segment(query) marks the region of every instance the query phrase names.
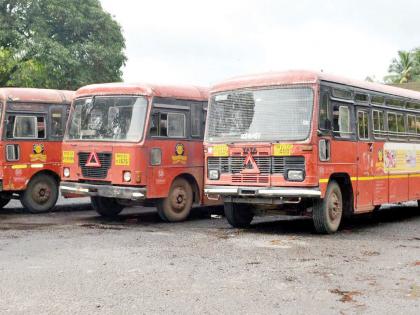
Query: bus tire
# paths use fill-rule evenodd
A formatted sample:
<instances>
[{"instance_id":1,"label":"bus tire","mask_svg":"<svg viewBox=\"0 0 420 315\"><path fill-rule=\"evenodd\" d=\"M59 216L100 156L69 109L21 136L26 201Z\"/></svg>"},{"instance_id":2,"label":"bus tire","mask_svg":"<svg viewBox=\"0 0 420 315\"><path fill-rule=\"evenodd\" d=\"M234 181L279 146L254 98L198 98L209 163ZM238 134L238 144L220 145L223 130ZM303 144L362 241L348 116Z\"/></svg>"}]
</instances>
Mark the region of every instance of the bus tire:
<instances>
[{"instance_id":1,"label":"bus tire","mask_svg":"<svg viewBox=\"0 0 420 315\"><path fill-rule=\"evenodd\" d=\"M328 185L326 193L324 199L319 199L314 201L313 212L313 220L315 229L317 233L324 234L331 234L337 231L340 225L343 215L343 203L341 189L336 181L331 181Z\"/></svg>"},{"instance_id":2,"label":"bus tire","mask_svg":"<svg viewBox=\"0 0 420 315\"><path fill-rule=\"evenodd\" d=\"M249 206L245 204L238 204L229 202L224 204L224 209L225 215L230 225L236 228L248 228L253 220L254 214Z\"/></svg>"},{"instance_id":3,"label":"bus tire","mask_svg":"<svg viewBox=\"0 0 420 315\"><path fill-rule=\"evenodd\" d=\"M193 202L193 191L191 186L187 180L183 178L176 178L172 184L167 198L160 199L157 203L157 210L160 217L163 221L168 222L177 222L184 221L190 214Z\"/></svg>"},{"instance_id":4,"label":"bus tire","mask_svg":"<svg viewBox=\"0 0 420 315\"><path fill-rule=\"evenodd\" d=\"M125 207L123 205L119 204L115 198L99 197L91 197L91 203L93 208L97 213L103 217L110 218L114 218L118 216L122 211Z\"/></svg>"},{"instance_id":5,"label":"bus tire","mask_svg":"<svg viewBox=\"0 0 420 315\"><path fill-rule=\"evenodd\" d=\"M11 198L8 198L0 197L0 209L2 209L4 207L10 202Z\"/></svg>"},{"instance_id":6,"label":"bus tire","mask_svg":"<svg viewBox=\"0 0 420 315\"><path fill-rule=\"evenodd\" d=\"M31 213L36 214L49 212L53 209L56 204L58 198L59 192L58 183L56 179L49 175L45 174L38 174L31 179L24 192L20 195L20 200L24 208L25 208Z\"/></svg>"}]
</instances>

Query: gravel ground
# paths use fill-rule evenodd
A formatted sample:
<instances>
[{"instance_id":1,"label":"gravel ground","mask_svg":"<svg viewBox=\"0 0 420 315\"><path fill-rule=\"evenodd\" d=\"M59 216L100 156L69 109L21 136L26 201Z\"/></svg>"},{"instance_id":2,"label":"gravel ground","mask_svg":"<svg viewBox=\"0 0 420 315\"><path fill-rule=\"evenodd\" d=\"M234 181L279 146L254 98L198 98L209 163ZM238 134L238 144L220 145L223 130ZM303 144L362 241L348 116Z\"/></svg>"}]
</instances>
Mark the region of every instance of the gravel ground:
<instances>
[{"instance_id":1,"label":"gravel ground","mask_svg":"<svg viewBox=\"0 0 420 315\"><path fill-rule=\"evenodd\" d=\"M229 313L260 314L420 314L420 212L417 208L396 206L382 210L376 215L358 217L347 223L339 233L329 236L313 235L311 221L284 217L258 219L250 230L231 229L223 217L207 215L205 211L196 211L189 222L174 224L161 224L153 208L133 208L125 210L118 220L106 221L92 212L86 199L66 201L62 200L54 213L39 215L26 214L17 202L13 202L0 212L0 314L112 314L191 313L198 314Z\"/></svg>"}]
</instances>

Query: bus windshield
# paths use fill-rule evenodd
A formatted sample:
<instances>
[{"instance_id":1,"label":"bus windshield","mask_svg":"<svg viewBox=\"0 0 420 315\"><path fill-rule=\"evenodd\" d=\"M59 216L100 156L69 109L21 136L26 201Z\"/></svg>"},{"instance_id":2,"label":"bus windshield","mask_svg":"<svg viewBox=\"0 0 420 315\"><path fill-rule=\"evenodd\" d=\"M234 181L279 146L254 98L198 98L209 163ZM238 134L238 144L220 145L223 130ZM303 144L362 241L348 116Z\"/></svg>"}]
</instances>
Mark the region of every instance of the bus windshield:
<instances>
[{"instance_id":1,"label":"bus windshield","mask_svg":"<svg viewBox=\"0 0 420 315\"><path fill-rule=\"evenodd\" d=\"M207 121L208 125L207 129L206 140L210 142L258 141L263 141L304 140L308 138L310 130L313 104L313 92L311 88L305 87L293 87L289 88L278 88L251 90L243 90L224 92L211 96Z\"/></svg>"},{"instance_id":2,"label":"bus windshield","mask_svg":"<svg viewBox=\"0 0 420 315\"><path fill-rule=\"evenodd\" d=\"M75 100L73 108L69 118L69 124L66 139L71 140L88 140L111 141L140 141L142 137L145 123L145 118L147 110L147 100L145 97L131 96L117 96L99 97L91 98L83 98Z\"/></svg>"}]
</instances>

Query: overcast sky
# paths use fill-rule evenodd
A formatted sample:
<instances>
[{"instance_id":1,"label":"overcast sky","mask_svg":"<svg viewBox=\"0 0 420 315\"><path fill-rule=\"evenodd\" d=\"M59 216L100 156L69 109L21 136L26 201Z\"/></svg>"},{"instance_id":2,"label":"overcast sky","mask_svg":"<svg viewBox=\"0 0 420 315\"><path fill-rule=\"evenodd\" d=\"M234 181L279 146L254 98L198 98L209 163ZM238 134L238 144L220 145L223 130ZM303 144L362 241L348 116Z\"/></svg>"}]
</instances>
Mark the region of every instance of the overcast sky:
<instances>
[{"instance_id":1,"label":"overcast sky","mask_svg":"<svg viewBox=\"0 0 420 315\"><path fill-rule=\"evenodd\" d=\"M381 79L386 74L389 63L401 48L407 50L420 46L419 20L420 0L381 1L367 0L320 0L316 1L304 0L204 0L101 0L103 7L121 24L126 40L128 61L124 71L124 81L129 82L148 81L152 82L209 85L230 77L243 74L292 69L322 70L326 72L363 80L369 75Z\"/></svg>"}]
</instances>

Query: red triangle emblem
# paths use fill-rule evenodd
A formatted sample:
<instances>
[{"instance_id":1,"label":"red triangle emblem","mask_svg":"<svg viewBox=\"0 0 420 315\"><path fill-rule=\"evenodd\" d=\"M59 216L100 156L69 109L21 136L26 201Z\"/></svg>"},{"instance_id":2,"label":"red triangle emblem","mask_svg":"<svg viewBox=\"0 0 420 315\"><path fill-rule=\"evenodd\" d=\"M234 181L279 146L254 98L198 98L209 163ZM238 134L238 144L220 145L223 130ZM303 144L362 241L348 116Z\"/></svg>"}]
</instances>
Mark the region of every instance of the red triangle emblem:
<instances>
[{"instance_id":1,"label":"red triangle emblem","mask_svg":"<svg viewBox=\"0 0 420 315\"><path fill-rule=\"evenodd\" d=\"M260 174L260 171L257 164L256 163L254 158L252 156L250 151L244 161L244 169L240 172L242 173Z\"/></svg>"},{"instance_id":2,"label":"red triangle emblem","mask_svg":"<svg viewBox=\"0 0 420 315\"><path fill-rule=\"evenodd\" d=\"M100 161L96 152L92 152L89 156L89 157L85 165L85 166L90 167L101 167L101 165Z\"/></svg>"}]
</instances>

